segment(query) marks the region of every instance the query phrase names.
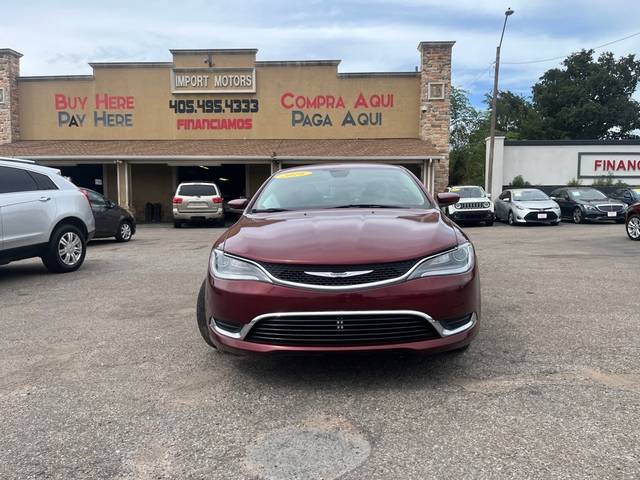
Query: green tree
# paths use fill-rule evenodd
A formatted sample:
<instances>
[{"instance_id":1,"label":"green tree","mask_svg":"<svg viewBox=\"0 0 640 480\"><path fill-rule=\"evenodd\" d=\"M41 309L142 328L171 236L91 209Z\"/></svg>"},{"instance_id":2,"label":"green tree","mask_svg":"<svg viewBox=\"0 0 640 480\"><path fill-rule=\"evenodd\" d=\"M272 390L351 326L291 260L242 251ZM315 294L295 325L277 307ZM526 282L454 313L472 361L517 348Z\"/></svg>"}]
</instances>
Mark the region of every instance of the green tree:
<instances>
[{"instance_id":1,"label":"green tree","mask_svg":"<svg viewBox=\"0 0 640 480\"><path fill-rule=\"evenodd\" d=\"M468 97L468 92L452 86L451 101L450 142L450 166L449 181L450 185L466 183L483 185L484 180L484 139L488 134L487 112L476 109L471 104Z\"/></svg>"},{"instance_id":2,"label":"green tree","mask_svg":"<svg viewBox=\"0 0 640 480\"><path fill-rule=\"evenodd\" d=\"M540 117L542 130L537 138L550 139L577 139L638 138L633 132L640 128L640 103L632 98L640 80L640 61L636 60L634 55L628 55L617 60L611 52L605 52L594 61L594 50L583 50L569 56L563 62L563 68L554 68L547 71L533 87L533 106Z\"/></svg>"},{"instance_id":3,"label":"green tree","mask_svg":"<svg viewBox=\"0 0 640 480\"><path fill-rule=\"evenodd\" d=\"M541 119L530 100L523 96L509 91L499 91L497 100L496 129L510 139L526 139L539 138L542 132ZM490 108L491 102L491 97L488 93L485 97L486 108Z\"/></svg>"}]
</instances>

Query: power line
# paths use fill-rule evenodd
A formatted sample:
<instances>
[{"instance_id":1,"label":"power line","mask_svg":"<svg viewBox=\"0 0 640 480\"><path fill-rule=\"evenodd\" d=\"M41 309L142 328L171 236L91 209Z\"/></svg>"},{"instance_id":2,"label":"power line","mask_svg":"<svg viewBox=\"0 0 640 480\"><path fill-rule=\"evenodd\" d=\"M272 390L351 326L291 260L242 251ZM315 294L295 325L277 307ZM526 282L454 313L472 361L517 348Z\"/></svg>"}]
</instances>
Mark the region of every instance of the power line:
<instances>
[{"instance_id":1,"label":"power line","mask_svg":"<svg viewBox=\"0 0 640 480\"><path fill-rule=\"evenodd\" d=\"M513 62L501 62L502 64L511 65L515 65L532 64L541 63L563 59L569 55L560 56L543 59L527 61ZM634 37L640 35L640 32L636 32L626 36L603 44L590 48L590 50L596 50Z\"/></svg>"}]
</instances>

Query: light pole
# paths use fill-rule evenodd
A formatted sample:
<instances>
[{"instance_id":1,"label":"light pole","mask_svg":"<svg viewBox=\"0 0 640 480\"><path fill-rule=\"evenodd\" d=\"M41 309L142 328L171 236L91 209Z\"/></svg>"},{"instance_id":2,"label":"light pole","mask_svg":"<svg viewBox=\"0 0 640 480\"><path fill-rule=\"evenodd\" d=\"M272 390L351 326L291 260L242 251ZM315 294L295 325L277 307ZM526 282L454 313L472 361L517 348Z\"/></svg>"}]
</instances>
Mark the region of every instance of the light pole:
<instances>
[{"instance_id":1,"label":"light pole","mask_svg":"<svg viewBox=\"0 0 640 480\"><path fill-rule=\"evenodd\" d=\"M505 13L505 17L502 32L500 37L500 41L496 49L495 73L494 77L493 92L491 106L490 139L488 170L485 180L485 190L488 191L492 190L491 182L493 174L494 149L495 139L496 117L498 86L500 58L500 51L506 27L507 19L515 12L510 8L508 8Z\"/></svg>"}]
</instances>

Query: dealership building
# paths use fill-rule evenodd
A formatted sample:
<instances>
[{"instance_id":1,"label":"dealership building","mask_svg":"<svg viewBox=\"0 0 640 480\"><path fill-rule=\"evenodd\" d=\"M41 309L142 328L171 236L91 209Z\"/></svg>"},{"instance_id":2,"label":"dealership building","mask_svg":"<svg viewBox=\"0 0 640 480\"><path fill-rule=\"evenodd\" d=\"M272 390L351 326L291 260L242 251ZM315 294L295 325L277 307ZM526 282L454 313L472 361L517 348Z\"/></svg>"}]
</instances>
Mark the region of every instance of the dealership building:
<instances>
[{"instance_id":1,"label":"dealership building","mask_svg":"<svg viewBox=\"0 0 640 480\"><path fill-rule=\"evenodd\" d=\"M493 173L489 188L492 198L496 198L513 180L517 176L522 176L525 181L548 192L558 187L577 182L581 185L588 186L595 182L615 184L621 182L631 186L640 186L640 140L510 140L498 135L495 139ZM489 138L486 146L487 172L489 153Z\"/></svg>"},{"instance_id":2,"label":"dealership building","mask_svg":"<svg viewBox=\"0 0 640 480\"><path fill-rule=\"evenodd\" d=\"M170 50L171 61L90 63L92 75L20 76L20 53L10 49L0 49L0 156L18 157L57 167L78 185L94 189L128 207L142 220L149 204L161 204L163 220L170 220L172 194L180 181L216 181L226 199L252 195L269 175L282 168L303 164L335 162L381 162L405 165L432 191L441 191L447 186L452 41L420 42L414 72L339 73L339 60L283 61L256 60L257 49L220 49Z\"/></svg>"}]
</instances>

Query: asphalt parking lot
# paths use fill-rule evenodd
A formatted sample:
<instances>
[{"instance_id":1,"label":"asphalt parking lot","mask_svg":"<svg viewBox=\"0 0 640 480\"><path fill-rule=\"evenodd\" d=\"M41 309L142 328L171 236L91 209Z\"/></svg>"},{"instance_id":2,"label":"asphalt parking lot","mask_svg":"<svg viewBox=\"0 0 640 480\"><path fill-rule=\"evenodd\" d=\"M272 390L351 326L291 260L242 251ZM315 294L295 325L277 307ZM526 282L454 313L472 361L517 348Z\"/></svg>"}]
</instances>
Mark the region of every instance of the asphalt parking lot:
<instances>
[{"instance_id":1,"label":"asphalt parking lot","mask_svg":"<svg viewBox=\"0 0 640 480\"><path fill-rule=\"evenodd\" d=\"M331 478L357 479L560 478L640 478L640 311L637 289L640 272L640 245L627 239L623 225L562 225L555 227L479 227L467 229L478 250L483 290L482 329L467 353L424 357L402 355L275 358L248 358L217 354L202 342L195 323L195 298L206 268L211 243L223 230L210 228L141 227L129 245L101 240L90 246L85 265L76 274L48 275L37 259L0 266L0 478L184 479Z\"/></svg>"}]
</instances>

